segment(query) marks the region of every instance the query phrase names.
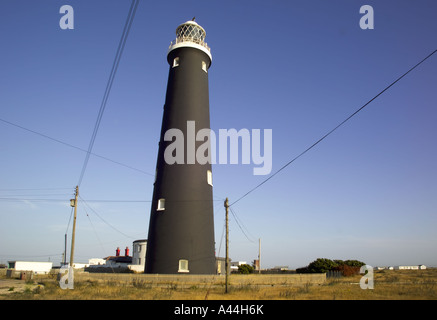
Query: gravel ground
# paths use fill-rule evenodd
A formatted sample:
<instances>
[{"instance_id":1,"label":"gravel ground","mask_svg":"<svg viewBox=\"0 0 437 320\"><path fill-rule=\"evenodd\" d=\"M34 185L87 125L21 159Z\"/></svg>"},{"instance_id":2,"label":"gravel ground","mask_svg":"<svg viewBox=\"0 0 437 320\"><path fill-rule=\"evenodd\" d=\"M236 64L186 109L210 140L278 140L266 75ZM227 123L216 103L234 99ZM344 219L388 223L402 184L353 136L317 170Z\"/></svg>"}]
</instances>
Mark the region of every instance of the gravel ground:
<instances>
[{"instance_id":1,"label":"gravel ground","mask_svg":"<svg viewBox=\"0 0 437 320\"><path fill-rule=\"evenodd\" d=\"M38 284L34 283L29 283L23 280L11 279L0 279L0 295L10 294L16 292L22 292L26 290L27 288L33 291L37 286L38 288Z\"/></svg>"}]
</instances>

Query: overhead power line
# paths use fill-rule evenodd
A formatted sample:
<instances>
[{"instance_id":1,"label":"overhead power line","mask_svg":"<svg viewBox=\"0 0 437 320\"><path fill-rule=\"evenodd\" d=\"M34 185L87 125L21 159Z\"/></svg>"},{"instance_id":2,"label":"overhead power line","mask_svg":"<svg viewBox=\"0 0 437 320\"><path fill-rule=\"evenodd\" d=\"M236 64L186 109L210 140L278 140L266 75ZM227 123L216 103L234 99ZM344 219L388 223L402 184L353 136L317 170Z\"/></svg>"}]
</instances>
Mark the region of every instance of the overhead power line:
<instances>
[{"instance_id":1,"label":"overhead power line","mask_svg":"<svg viewBox=\"0 0 437 320\"><path fill-rule=\"evenodd\" d=\"M24 127L22 126L0 118L0 121L13 126L40 136L53 141L64 145L78 150L87 153L89 151L66 142L60 140L41 133ZM140 172L147 175L154 176L154 175L148 172L139 169L122 163L103 156L90 152L89 154L94 156L130 169ZM19 190L50 190L48 189L16 189ZM58 188L60 189L72 189L70 188ZM53 190L57 189L57 188L53 188ZM9 189L12 190L16 190L14 189Z\"/></svg>"},{"instance_id":2,"label":"overhead power line","mask_svg":"<svg viewBox=\"0 0 437 320\"><path fill-rule=\"evenodd\" d=\"M53 202L61 202L68 203L71 201L68 199L63 199L43 198L18 198L4 197L0 197L0 201L26 201L30 202L34 201ZM102 203L106 202L119 203L149 203L152 201L150 200L87 200L87 202L93 202Z\"/></svg>"},{"instance_id":3,"label":"overhead power line","mask_svg":"<svg viewBox=\"0 0 437 320\"><path fill-rule=\"evenodd\" d=\"M250 242L254 243L255 241L248 236L249 231L247 229L242 222L237 216L232 207L230 207L230 210L235 219L236 222L238 226L244 235ZM243 226L245 230L246 228L247 234L243 229Z\"/></svg>"},{"instance_id":4,"label":"overhead power line","mask_svg":"<svg viewBox=\"0 0 437 320\"><path fill-rule=\"evenodd\" d=\"M271 175L269 177L247 192L231 204L229 205L231 206L235 204L241 200L260 187L275 176L295 161L313 148L321 142L339 128L348 121L381 95L384 93L399 81L411 72L437 52L437 50L436 49L402 75L395 80L357 110L344 120L314 143L298 155L292 159Z\"/></svg>"},{"instance_id":5,"label":"overhead power line","mask_svg":"<svg viewBox=\"0 0 437 320\"><path fill-rule=\"evenodd\" d=\"M4 197L0 197L0 201L26 201L30 202L34 201L53 202L65 202L65 203L69 202L69 200L63 199L56 199L38 198L33 199L23 198L14 198Z\"/></svg>"},{"instance_id":6,"label":"overhead power line","mask_svg":"<svg viewBox=\"0 0 437 320\"><path fill-rule=\"evenodd\" d=\"M71 198L60 199L48 198L19 198L16 196L12 197L6 196L0 196L0 201L26 201L30 202L34 201L53 202L60 202L69 203ZM121 200L113 199L99 199L95 200L85 200L89 203L95 202L93 203L151 203L153 200L127 200L119 199ZM189 202L210 201L208 200L166 200L169 204L170 202L177 203L185 202ZM213 200L213 202L217 202L222 200Z\"/></svg>"},{"instance_id":7,"label":"overhead power line","mask_svg":"<svg viewBox=\"0 0 437 320\"><path fill-rule=\"evenodd\" d=\"M7 191L34 191L51 190L69 190L72 188L13 188L9 189L0 189L0 192Z\"/></svg>"},{"instance_id":8,"label":"overhead power line","mask_svg":"<svg viewBox=\"0 0 437 320\"><path fill-rule=\"evenodd\" d=\"M124 233L109 223L100 216L86 201L79 196L80 200L100 219L106 224L114 230L126 237L134 239L134 237L132 237ZM88 213L86 213L88 217ZM91 223L91 220L90 221Z\"/></svg>"},{"instance_id":9,"label":"overhead power line","mask_svg":"<svg viewBox=\"0 0 437 320\"><path fill-rule=\"evenodd\" d=\"M109 78L106 87L94 129L89 145L83 166L81 172L78 184L80 186L84 176L87 166L89 159L99 128L108 99L112 86L119 64L131 26L135 16L139 1L137 0L133 0L127 17L121 39L120 40L117 51Z\"/></svg>"}]
</instances>

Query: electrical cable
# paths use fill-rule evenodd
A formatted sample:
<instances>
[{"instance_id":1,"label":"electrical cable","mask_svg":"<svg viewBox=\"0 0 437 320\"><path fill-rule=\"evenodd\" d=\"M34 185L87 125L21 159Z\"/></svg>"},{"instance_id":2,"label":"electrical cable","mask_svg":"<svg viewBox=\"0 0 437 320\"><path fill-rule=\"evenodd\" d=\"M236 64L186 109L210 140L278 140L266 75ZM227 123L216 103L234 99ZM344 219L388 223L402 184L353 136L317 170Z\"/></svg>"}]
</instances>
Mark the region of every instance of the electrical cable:
<instances>
[{"instance_id":1,"label":"electrical cable","mask_svg":"<svg viewBox=\"0 0 437 320\"><path fill-rule=\"evenodd\" d=\"M241 220L239 223L238 219L239 220L236 215L235 212L234 212L232 207L230 207L230 210L235 219L236 222L238 226L247 239L248 240L253 243L255 242L255 241L249 238L249 237L243 229L241 225L240 226L240 222L241 222L241 224L242 224ZM247 231L247 228L246 229Z\"/></svg>"},{"instance_id":2,"label":"electrical cable","mask_svg":"<svg viewBox=\"0 0 437 320\"><path fill-rule=\"evenodd\" d=\"M132 237L124 233L116 228L110 224L105 220L90 206L89 205L83 198L79 195L80 200L94 213L106 224L113 229L124 236L129 238L134 239L134 237Z\"/></svg>"},{"instance_id":3,"label":"electrical cable","mask_svg":"<svg viewBox=\"0 0 437 320\"><path fill-rule=\"evenodd\" d=\"M217 254L217 257L220 257L221 249L222 244L226 228L226 217L223 222L223 226L222 233L220 238L220 242L219 247Z\"/></svg>"},{"instance_id":4,"label":"electrical cable","mask_svg":"<svg viewBox=\"0 0 437 320\"><path fill-rule=\"evenodd\" d=\"M137 0L133 0L127 17L121 39L120 40L115 59L114 60L111 72L108 80L103 98L93 132L89 145L83 166L81 172L78 184L76 185L80 186L84 176L89 160L90 155L93 148L103 115L113 83L125 45L138 5L139 2Z\"/></svg>"},{"instance_id":5,"label":"electrical cable","mask_svg":"<svg viewBox=\"0 0 437 320\"><path fill-rule=\"evenodd\" d=\"M55 138L49 136L33 130L24 127L6 120L0 118L0 122L1 121L5 123L16 127L21 129L35 134L45 138L64 145L75 149L83 152L88 153L88 151L79 147L73 145ZM89 154L94 156L105 160L125 167L142 173L150 176L154 176L155 175L150 173L122 163L94 153L90 152ZM50 189L9 189L12 190L52 190ZM69 188L58 188L60 189L71 189ZM57 188L53 188L53 190L56 190ZM5 189L0 189L3 190L7 190Z\"/></svg>"},{"instance_id":6,"label":"electrical cable","mask_svg":"<svg viewBox=\"0 0 437 320\"><path fill-rule=\"evenodd\" d=\"M335 131L345 123L357 114L367 106L399 81L416 68L437 52L437 50L435 50L427 56L395 80L362 106L348 117L322 137L294 158L288 162L275 172L266 179L253 188L251 189L231 204L229 205L230 207L238 202L260 187L279 173L295 161L313 148L321 142Z\"/></svg>"},{"instance_id":7,"label":"electrical cable","mask_svg":"<svg viewBox=\"0 0 437 320\"><path fill-rule=\"evenodd\" d=\"M57 202L67 202L70 200L65 199L61 199L39 198L32 198L34 199L26 198L16 198L4 197L0 197L0 202L1 200L6 201L30 201L28 202L36 201ZM150 203L153 201L149 200L111 200L104 199L100 200L86 200L87 202L108 203ZM181 202L208 202L211 200L176 200L170 201L172 200L166 200L167 203L174 202L172 203ZM212 202L216 202L220 201L221 203L221 200L212 200Z\"/></svg>"},{"instance_id":8,"label":"electrical cable","mask_svg":"<svg viewBox=\"0 0 437 320\"><path fill-rule=\"evenodd\" d=\"M51 190L69 190L72 188L38 188L34 189L0 189L0 192L8 191L34 191Z\"/></svg>"},{"instance_id":9,"label":"electrical cable","mask_svg":"<svg viewBox=\"0 0 437 320\"><path fill-rule=\"evenodd\" d=\"M68 231L71 221L73 215L74 207L73 208L72 206L70 215L69 220L67 226L67 228L65 233L67 236L68 232Z\"/></svg>"},{"instance_id":10,"label":"electrical cable","mask_svg":"<svg viewBox=\"0 0 437 320\"><path fill-rule=\"evenodd\" d=\"M93 223L92 222L90 217L85 207L84 208L86 215L87 216L92 228L99 243L102 251L103 252L103 256L106 256L105 250L104 249L103 244L99 236L98 235ZM115 271L111 263L110 266L112 270L113 273L115 273Z\"/></svg>"},{"instance_id":11,"label":"electrical cable","mask_svg":"<svg viewBox=\"0 0 437 320\"><path fill-rule=\"evenodd\" d=\"M57 199L49 199L43 198L37 199L33 199L15 198L8 198L0 197L0 200L5 201L28 201L30 202L35 201L52 202L66 202L69 200Z\"/></svg>"}]
</instances>

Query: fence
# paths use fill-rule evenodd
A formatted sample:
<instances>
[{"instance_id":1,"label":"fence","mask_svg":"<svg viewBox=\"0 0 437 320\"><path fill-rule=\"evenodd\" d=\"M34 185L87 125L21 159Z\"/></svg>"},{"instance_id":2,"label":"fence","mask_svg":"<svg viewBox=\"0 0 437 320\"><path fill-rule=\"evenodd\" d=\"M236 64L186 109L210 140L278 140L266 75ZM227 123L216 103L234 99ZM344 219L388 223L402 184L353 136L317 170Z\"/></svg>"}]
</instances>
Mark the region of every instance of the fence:
<instances>
[{"instance_id":1,"label":"fence","mask_svg":"<svg viewBox=\"0 0 437 320\"><path fill-rule=\"evenodd\" d=\"M326 277L329 279L337 279L343 277L343 272L339 270L330 270L326 273Z\"/></svg>"}]
</instances>

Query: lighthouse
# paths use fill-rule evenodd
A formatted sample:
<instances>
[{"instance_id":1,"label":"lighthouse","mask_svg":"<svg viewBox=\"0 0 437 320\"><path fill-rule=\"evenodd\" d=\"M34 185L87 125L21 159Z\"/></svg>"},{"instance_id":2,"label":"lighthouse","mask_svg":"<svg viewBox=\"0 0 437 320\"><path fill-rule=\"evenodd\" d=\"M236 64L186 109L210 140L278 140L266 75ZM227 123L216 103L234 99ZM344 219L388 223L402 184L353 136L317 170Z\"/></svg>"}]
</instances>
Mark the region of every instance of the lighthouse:
<instances>
[{"instance_id":1,"label":"lighthouse","mask_svg":"<svg viewBox=\"0 0 437 320\"><path fill-rule=\"evenodd\" d=\"M208 74L212 59L210 49L205 41L206 31L192 19L178 26L176 30L176 39L171 42L167 55L169 71L157 160L156 171L150 217L145 269L145 273L176 274L180 273L197 274L215 274L215 268L212 170L210 161L197 161L195 156L199 146L208 152L210 144L207 134L198 135L200 130L204 132L210 128Z\"/></svg>"}]
</instances>

